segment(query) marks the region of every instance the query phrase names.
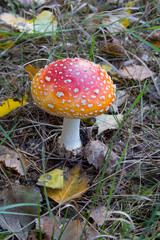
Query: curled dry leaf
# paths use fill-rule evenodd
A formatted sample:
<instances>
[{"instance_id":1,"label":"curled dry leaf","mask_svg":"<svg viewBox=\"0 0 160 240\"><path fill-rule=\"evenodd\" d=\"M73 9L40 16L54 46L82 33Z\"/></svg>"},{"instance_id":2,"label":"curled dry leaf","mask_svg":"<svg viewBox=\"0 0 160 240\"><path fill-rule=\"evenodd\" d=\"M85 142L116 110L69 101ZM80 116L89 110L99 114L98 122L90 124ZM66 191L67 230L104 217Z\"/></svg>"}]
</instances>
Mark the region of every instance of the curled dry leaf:
<instances>
[{"instance_id":1,"label":"curled dry leaf","mask_svg":"<svg viewBox=\"0 0 160 240\"><path fill-rule=\"evenodd\" d=\"M90 216L94 221L97 225L102 226L105 221L107 217L106 207L102 206L104 207L94 207L90 215Z\"/></svg>"},{"instance_id":2,"label":"curled dry leaf","mask_svg":"<svg viewBox=\"0 0 160 240\"><path fill-rule=\"evenodd\" d=\"M98 135L102 133L102 132L107 130L110 129L118 129L119 125L122 121L123 120L123 116L122 114L112 115L106 114L102 114L96 117L96 123L95 123L98 127Z\"/></svg>"},{"instance_id":3,"label":"curled dry leaf","mask_svg":"<svg viewBox=\"0 0 160 240\"><path fill-rule=\"evenodd\" d=\"M94 165L96 169L101 169L104 165L106 161L107 157L107 155L108 147L104 144L98 140L96 141L92 141L88 143L85 147L84 152L88 162L93 165ZM106 175L111 175L114 171L118 163L119 158L117 154L112 151L111 152L108 163L106 170Z\"/></svg>"},{"instance_id":4,"label":"curled dry leaf","mask_svg":"<svg viewBox=\"0 0 160 240\"><path fill-rule=\"evenodd\" d=\"M114 38L111 43L106 44L102 49L104 51L111 54L118 55L123 55L124 53L124 49L119 40Z\"/></svg>"},{"instance_id":5,"label":"curled dry leaf","mask_svg":"<svg viewBox=\"0 0 160 240\"><path fill-rule=\"evenodd\" d=\"M85 174L78 165L76 167L64 173L64 178L63 189L57 189L47 188L47 194L50 198L59 203L61 203L65 201L69 201L71 199L77 198L81 196L87 190L88 186L88 179Z\"/></svg>"},{"instance_id":6,"label":"curled dry leaf","mask_svg":"<svg viewBox=\"0 0 160 240\"><path fill-rule=\"evenodd\" d=\"M36 190L31 188L32 187L18 186L12 186L12 188L6 189L3 190L0 194L0 206L1 210L0 217L0 225L3 229L7 229L11 234L14 232L18 239L22 239L23 240L27 239L28 233L28 232L32 227L32 225L27 225L30 223L38 216L38 211L37 200L38 198L41 202L41 197L40 192ZM22 206L21 206L5 209L8 205L9 206L13 204L22 204ZM23 231L20 229L24 227ZM24 207L23 204L27 204Z\"/></svg>"},{"instance_id":7,"label":"curled dry leaf","mask_svg":"<svg viewBox=\"0 0 160 240\"><path fill-rule=\"evenodd\" d=\"M123 90L119 90L117 91L116 92L116 97L114 102L112 106L112 107L114 111L114 112L118 112L118 107L120 107L126 100L129 96L130 95L126 92L128 91Z\"/></svg>"},{"instance_id":8,"label":"curled dry leaf","mask_svg":"<svg viewBox=\"0 0 160 240\"><path fill-rule=\"evenodd\" d=\"M145 80L145 79L150 77L155 74L154 72L150 70L143 66L139 65L134 65L130 66L127 66L119 71L123 74L124 77L132 79L141 81Z\"/></svg>"},{"instance_id":9,"label":"curled dry leaf","mask_svg":"<svg viewBox=\"0 0 160 240\"><path fill-rule=\"evenodd\" d=\"M83 231L84 227L84 223L79 221L79 220L70 221L69 219L65 219L65 223L63 218L53 216L53 227L51 221L51 220L49 216L45 216L40 218L40 222L41 226L39 228L39 222L37 218L36 221L36 228L37 230L41 229L45 234L45 239L50 240L52 240L53 228L54 230L54 240L58 240L59 238L62 240L79 240ZM99 235L99 234L100 233L90 226L87 225L84 232L84 238L83 236L82 240L93 240L94 238L95 237ZM61 232L62 230L62 234ZM61 235L61 239L60 237Z\"/></svg>"},{"instance_id":10,"label":"curled dry leaf","mask_svg":"<svg viewBox=\"0 0 160 240\"><path fill-rule=\"evenodd\" d=\"M16 171L22 175L28 171L28 168L30 164L27 160L22 154L15 151L4 146L0 146L0 162L7 167L8 167Z\"/></svg>"},{"instance_id":11,"label":"curled dry leaf","mask_svg":"<svg viewBox=\"0 0 160 240\"><path fill-rule=\"evenodd\" d=\"M26 69L26 70L28 73L28 75L31 81L32 81L37 72L41 69L40 68L36 68L33 66L29 64L28 64L25 69Z\"/></svg>"}]
</instances>

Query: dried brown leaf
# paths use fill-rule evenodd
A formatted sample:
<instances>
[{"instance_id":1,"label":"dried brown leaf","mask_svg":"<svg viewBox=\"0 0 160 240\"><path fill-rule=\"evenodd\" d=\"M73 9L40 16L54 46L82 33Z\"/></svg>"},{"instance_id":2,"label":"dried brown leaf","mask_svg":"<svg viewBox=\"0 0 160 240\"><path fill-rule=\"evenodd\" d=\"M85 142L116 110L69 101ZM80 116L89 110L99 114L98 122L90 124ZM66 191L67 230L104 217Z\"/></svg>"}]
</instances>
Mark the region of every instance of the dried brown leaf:
<instances>
[{"instance_id":1,"label":"dried brown leaf","mask_svg":"<svg viewBox=\"0 0 160 240\"><path fill-rule=\"evenodd\" d=\"M150 77L155 74L154 72L150 70L150 72L146 67L139 65L134 65L130 66L127 66L119 71L123 74L124 77L136 80L140 80L141 81L145 80L145 79Z\"/></svg>"},{"instance_id":2,"label":"dried brown leaf","mask_svg":"<svg viewBox=\"0 0 160 240\"><path fill-rule=\"evenodd\" d=\"M108 147L104 144L98 140L96 141L90 141L85 147L84 152L88 162L93 165L94 165L96 169L100 168L101 169L104 165L107 158L107 155ZM108 163L106 171L106 175L111 175L114 171L117 165L119 157L117 154L112 151L111 152L110 157Z\"/></svg>"},{"instance_id":3,"label":"dried brown leaf","mask_svg":"<svg viewBox=\"0 0 160 240\"><path fill-rule=\"evenodd\" d=\"M28 171L28 168L30 164L28 161L22 154L15 151L11 149L4 146L0 146L0 162L5 165L5 166L10 168L16 171L22 175Z\"/></svg>"}]
</instances>

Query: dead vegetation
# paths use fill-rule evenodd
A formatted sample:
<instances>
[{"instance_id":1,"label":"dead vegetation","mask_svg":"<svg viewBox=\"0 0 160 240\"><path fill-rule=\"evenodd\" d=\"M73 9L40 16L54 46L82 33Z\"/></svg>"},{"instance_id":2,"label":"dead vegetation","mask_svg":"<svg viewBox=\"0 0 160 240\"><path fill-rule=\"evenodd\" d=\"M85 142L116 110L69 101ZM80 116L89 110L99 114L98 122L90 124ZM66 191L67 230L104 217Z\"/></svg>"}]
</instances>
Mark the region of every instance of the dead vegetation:
<instances>
[{"instance_id":1,"label":"dead vegetation","mask_svg":"<svg viewBox=\"0 0 160 240\"><path fill-rule=\"evenodd\" d=\"M0 52L1 56L0 77L0 130L0 171L0 223L1 227L0 239L93 239L104 239L143 240L160 239L160 191L159 187L160 177L160 82L159 83L160 73L159 69L160 59L159 1L97 1L75 1L55 1L3 0L0 4ZM62 119L45 113L34 104L30 91L30 81L37 70L54 61L68 57L75 57L87 59L101 65L110 75L117 88L117 98L112 108L109 112L97 117L81 121L81 136L84 148L88 142L92 149L86 150L89 156L83 152L77 156L64 155L57 147L56 143L62 128ZM57 168L70 173L78 164L85 173L84 182L77 192L70 192L65 200L56 201L47 193L46 189L37 185L38 180L42 173L48 173ZM37 25L41 25L42 29L32 27L35 20L28 22L45 11L50 12L45 18L41 17ZM96 152L96 158L93 157L97 140L100 145ZM70 175L78 177L81 171ZM26 70L26 66L30 64L34 67ZM4 224L4 214L6 218L7 224ZM18 204L14 207L9 208L12 204ZM55 233L53 238L52 232L53 227ZM72 199L76 193L78 198ZM36 193L37 200L33 201ZM16 225L12 224L16 218ZM8 13L13 15L3 16ZM110 166L112 161L115 166ZM13 103L18 105L14 108ZM50 28L46 29L48 23ZM107 149L103 148L105 143Z\"/></svg>"}]
</instances>

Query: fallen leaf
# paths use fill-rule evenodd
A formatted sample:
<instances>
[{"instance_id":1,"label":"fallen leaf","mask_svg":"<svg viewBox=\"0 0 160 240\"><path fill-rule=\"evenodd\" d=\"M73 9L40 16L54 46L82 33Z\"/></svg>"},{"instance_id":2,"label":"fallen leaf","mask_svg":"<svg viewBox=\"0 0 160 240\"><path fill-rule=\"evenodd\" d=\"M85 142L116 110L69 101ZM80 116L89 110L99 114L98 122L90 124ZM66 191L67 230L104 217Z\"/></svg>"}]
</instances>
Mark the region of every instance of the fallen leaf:
<instances>
[{"instance_id":1,"label":"fallen leaf","mask_svg":"<svg viewBox=\"0 0 160 240\"><path fill-rule=\"evenodd\" d=\"M125 28L124 27L120 22L120 19L118 15L117 16L115 15L110 15L106 17L105 16L102 20L102 23L103 27L104 27L111 33L122 31L124 31Z\"/></svg>"},{"instance_id":2,"label":"fallen leaf","mask_svg":"<svg viewBox=\"0 0 160 240\"><path fill-rule=\"evenodd\" d=\"M25 7L34 6L34 4L38 5L38 6L43 4L44 2L45 4L45 0L16 0L19 2Z\"/></svg>"},{"instance_id":3,"label":"fallen leaf","mask_svg":"<svg viewBox=\"0 0 160 240\"><path fill-rule=\"evenodd\" d=\"M106 114L102 114L98 116L94 119L96 119L96 123L95 123L98 127L98 135L102 133L104 131L110 129L118 129L119 125L122 121L123 120L123 116L122 114L112 115Z\"/></svg>"},{"instance_id":4,"label":"fallen leaf","mask_svg":"<svg viewBox=\"0 0 160 240\"><path fill-rule=\"evenodd\" d=\"M155 31L154 31L149 35L146 37L146 40L150 42L155 46L158 48L160 48L160 30L159 29Z\"/></svg>"},{"instance_id":5,"label":"fallen leaf","mask_svg":"<svg viewBox=\"0 0 160 240\"><path fill-rule=\"evenodd\" d=\"M131 13L131 9L128 8L131 8L133 5L137 0L132 0L134 1L130 1L126 4L126 8L125 11L128 15L128 19L126 15L126 18L121 20L120 22L122 23L125 28L127 28L129 25L129 16Z\"/></svg>"},{"instance_id":6,"label":"fallen leaf","mask_svg":"<svg viewBox=\"0 0 160 240\"><path fill-rule=\"evenodd\" d=\"M118 107L119 107L126 101L129 96L130 95L126 92L128 91L123 90L119 90L117 91L116 92L116 97L114 103L113 102L112 107L114 111L114 112L118 112Z\"/></svg>"},{"instance_id":7,"label":"fallen leaf","mask_svg":"<svg viewBox=\"0 0 160 240\"><path fill-rule=\"evenodd\" d=\"M150 70L149 72L148 69L146 67L139 65L133 65L131 66L126 66L125 68L121 69L120 70L120 71L123 75L124 77L136 80L140 80L141 81L145 80L145 79L150 77L155 74L154 72Z\"/></svg>"},{"instance_id":8,"label":"fallen leaf","mask_svg":"<svg viewBox=\"0 0 160 240\"><path fill-rule=\"evenodd\" d=\"M102 169L106 162L107 156L108 156L107 151L108 151L108 147L100 141L98 140L94 141L90 141L89 143L87 143L84 149L85 156L90 164L94 165L96 169ZM116 167L118 163L119 157L117 154L112 151L111 152L107 166L106 171L106 175L110 176L115 170Z\"/></svg>"},{"instance_id":9,"label":"fallen leaf","mask_svg":"<svg viewBox=\"0 0 160 240\"><path fill-rule=\"evenodd\" d=\"M67 200L68 202L68 200L80 197L86 191L88 187L88 180L84 173L81 170L79 166L78 166L64 173L64 182L63 189L55 189L47 188L47 194L50 198L59 203L61 203Z\"/></svg>"},{"instance_id":10,"label":"fallen leaf","mask_svg":"<svg viewBox=\"0 0 160 240\"><path fill-rule=\"evenodd\" d=\"M43 231L45 235L45 239L50 240L52 240L53 228L54 230L54 240L60 240L58 239L65 240L79 240L81 236L82 232L84 228L84 223L79 221L79 220L70 221L69 219L65 219L65 223L63 218L53 216L53 227L51 221L51 220L49 216L45 216L40 218L40 226L39 225L39 221L37 218L36 221L36 228L37 230L41 229L42 233ZM83 236L82 240L93 240L96 236L100 235L98 231L97 231L91 226L89 226L87 225L84 231L84 238ZM61 234L61 230L63 230L62 232Z\"/></svg>"},{"instance_id":11,"label":"fallen leaf","mask_svg":"<svg viewBox=\"0 0 160 240\"><path fill-rule=\"evenodd\" d=\"M0 117L2 117L6 115L12 111L26 104L27 102L28 95L26 94L27 95L23 95L25 96L20 99L20 100L16 98L9 98L0 104Z\"/></svg>"},{"instance_id":12,"label":"fallen leaf","mask_svg":"<svg viewBox=\"0 0 160 240\"><path fill-rule=\"evenodd\" d=\"M17 15L17 17L15 17L15 15L11 13L2 13L0 16L0 20L6 23L12 27L17 29L20 31L25 31L28 33L46 33L44 34L53 36L56 34L57 26L57 22L55 19L54 15L49 11L45 10L41 12L37 17L30 20L29 21Z\"/></svg>"},{"instance_id":13,"label":"fallen leaf","mask_svg":"<svg viewBox=\"0 0 160 240\"><path fill-rule=\"evenodd\" d=\"M124 53L124 49L121 44L119 40L117 39L113 39L111 43L106 44L102 49L102 51L104 51L111 54L118 55L123 55Z\"/></svg>"},{"instance_id":14,"label":"fallen leaf","mask_svg":"<svg viewBox=\"0 0 160 240\"><path fill-rule=\"evenodd\" d=\"M39 180L38 178L38 182L37 184L41 186L45 186L53 189L62 189L63 187L63 171L59 169L54 169L54 170L40 176Z\"/></svg>"},{"instance_id":15,"label":"fallen leaf","mask_svg":"<svg viewBox=\"0 0 160 240\"><path fill-rule=\"evenodd\" d=\"M8 167L16 171L22 175L28 171L28 168L30 164L27 160L22 154L15 151L11 149L4 146L0 146L0 162L7 167Z\"/></svg>"},{"instance_id":16,"label":"fallen leaf","mask_svg":"<svg viewBox=\"0 0 160 240\"><path fill-rule=\"evenodd\" d=\"M28 232L33 226L33 224L29 225L28 224L32 222L38 215L38 207L37 203L38 199L41 200L40 192L36 190L29 187L21 186L12 186L12 188L6 189L3 190L0 194L0 224L3 229L7 229L10 233L15 233L18 239L22 239L23 240L27 239L28 233ZM4 208L13 204L27 204L29 205L15 207L5 210ZM21 231L19 230L24 227L25 228ZM34 204L33 206L30 204ZM6 213L9 212L11 213Z\"/></svg>"},{"instance_id":17,"label":"fallen leaf","mask_svg":"<svg viewBox=\"0 0 160 240\"><path fill-rule=\"evenodd\" d=\"M91 218L93 218L94 222L100 226L102 226L105 221L107 217L107 214L106 207L94 207L90 215Z\"/></svg>"},{"instance_id":18,"label":"fallen leaf","mask_svg":"<svg viewBox=\"0 0 160 240\"><path fill-rule=\"evenodd\" d=\"M26 69L26 70L28 73L28 75L31 81L32 81L37 72L41 69L40 68L36 68L33 66L29 64L28 64L25 69Z\"/></svg>"},{"instance_id":19,"label":"fallen leaf","mask_svg":"<svg viewBox=\"0 0 160 240\"><path fill-rule=\"evenodd\" d=\"M85 27L88 33L93 34L96 30L100 24L101 22L101 20L97 18L96 13L92 13L88 15L84 23L85 23Z\"/></svg>"},{"instance_id":20,"label":"fallen leaf","mask_svg":"<svg viewBox=\"0 0 160 240\"><path fill-rule=\"evenodd\" d=\"M36 230L40 230L41 228L41 230L44 234L46 238L44 238L48 240L52 240L53 229L54 231L54 240L58 240L61 233L61 228L63 224L63 223L66 225L68 221L69 220L65 219L65 224L64 221L64 218L62 218L52 215L53 225L52 227L52 224L50 216L46 216L40 217L40 221L39 223L39 219L37 219L35 220L36 226ZM40 227L39 225L40 223Z\"/></svg>"},{"instance_id":21,"label":"fallen leaf","mask_svg":"<svg viewBox=\"0 0 160 240\"><path fill-rule=\"evenodd\" d=\"M10 47L10 48L14 47L14 42L11 40L10 40L9 36L5 33L0 33L0 49L3 49L4 50ZM3 28L2 31L4 31Z\"/></svg>"}]
</instances>

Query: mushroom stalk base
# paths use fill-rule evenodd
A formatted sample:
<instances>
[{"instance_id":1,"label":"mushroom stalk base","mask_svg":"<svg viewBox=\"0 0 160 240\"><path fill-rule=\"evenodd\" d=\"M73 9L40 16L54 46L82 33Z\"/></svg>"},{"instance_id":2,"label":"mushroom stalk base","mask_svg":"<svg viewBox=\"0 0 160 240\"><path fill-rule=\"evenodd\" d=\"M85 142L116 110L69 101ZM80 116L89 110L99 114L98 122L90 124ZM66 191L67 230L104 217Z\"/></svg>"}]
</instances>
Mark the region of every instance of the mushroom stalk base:
<instances>
[{"instance_id":1,"label":"mushroom stalk base","mask_svg":"<svg viewBox=\"0 0 160 240\"><path fill-rule=\"evenodd\" d=\"M63 126L62 133L59 139L58 143L67 150L69 151L73 151L78 149L82 147L82 143L80 137L79 130L80 132L80 119L70 119L64 118L63 122Z\"/></svg>"}]
</instances>

